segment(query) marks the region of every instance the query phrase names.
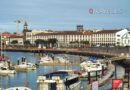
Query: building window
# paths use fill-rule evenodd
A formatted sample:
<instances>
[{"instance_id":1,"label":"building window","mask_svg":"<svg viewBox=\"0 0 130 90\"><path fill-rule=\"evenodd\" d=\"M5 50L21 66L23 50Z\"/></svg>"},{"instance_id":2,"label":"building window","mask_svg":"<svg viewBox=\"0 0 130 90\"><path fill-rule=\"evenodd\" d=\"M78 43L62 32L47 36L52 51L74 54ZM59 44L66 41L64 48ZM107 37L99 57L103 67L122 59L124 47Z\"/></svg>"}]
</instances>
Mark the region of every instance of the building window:
<instances>
[{"instance_id":1,"label":"building window","mask_svg":"<svg viewBox=\"0 0 130 90\"><path fill-rule=\"evenodd\" d=\"M117 44L120 44L120 42L117 42Z\"/></svg>"},{"instance_id":2,"label":"building window","mask_svg":"<svg viewBox=\"0 0 130 90\"><path fill-rule=\"evenodd\" d=\"M117 35L117 37L120 37L120 35Z\"/></svg>"}]
</instances>

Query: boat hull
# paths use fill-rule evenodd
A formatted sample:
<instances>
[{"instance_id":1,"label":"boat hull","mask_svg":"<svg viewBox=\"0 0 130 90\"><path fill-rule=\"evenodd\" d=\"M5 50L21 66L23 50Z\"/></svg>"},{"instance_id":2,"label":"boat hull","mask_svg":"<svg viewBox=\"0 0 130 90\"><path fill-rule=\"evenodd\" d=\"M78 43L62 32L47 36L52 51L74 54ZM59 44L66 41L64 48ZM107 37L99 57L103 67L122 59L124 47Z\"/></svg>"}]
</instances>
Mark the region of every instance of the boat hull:
<instances>
[{"instance_id":1,"label":"boat hull","mask_svg":"<svg viewBox=\"0 0 130 90\"><path fill-rule=\"evenodd\" d=\"M0 70L0 75L6 75L15 74L17 72L14 70Z\"/></svg>"},{"instance_id":2,"label":"boat hull","mask_svg":"<svg viewBox=\"0 0 130 90\"><path fill-rule=\"evenodd\" d=\"M36 66L27 67L29 66L24 67L17 65L16 67L15 65L15 70L18 71L27 71L32 70L36 70Z\"/></svg>"}]
</instances>

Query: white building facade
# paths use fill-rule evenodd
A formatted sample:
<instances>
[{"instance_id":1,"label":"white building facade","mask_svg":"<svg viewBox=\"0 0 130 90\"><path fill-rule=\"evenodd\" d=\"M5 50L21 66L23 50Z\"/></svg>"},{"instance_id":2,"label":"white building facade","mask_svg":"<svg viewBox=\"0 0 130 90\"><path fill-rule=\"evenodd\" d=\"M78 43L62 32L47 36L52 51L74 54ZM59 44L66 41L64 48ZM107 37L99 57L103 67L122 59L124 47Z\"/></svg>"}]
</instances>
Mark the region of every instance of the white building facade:
<instances>
[{"instance_id":1,"label":"white building facade","mask_svg":"<svg viewBox=\"0 0 130 90\"><path fill-rule=\"evenodd\" d=\"M103 30L96 32L92 34L92 45L95 46L127 46L130 44L128 43L130 38L126 38L126 36L129 36L129 30L125 29L121 29L123 30Z\"/></svg>"},{"instance_id":2,"label":"white building facade","mask_svg":"<svg viewBox=\"0 0 130 90\"><path fill-rule=\"evenodd\" d=\"M91 45L94 46L130 46L130 35L129 30L125 29L119 30L103 30L91 33L90 32L82 31L83 32L79 31L69 31L51 32L39 31L35 31L27 32L26 37L26 39L30 41L32 43L30 44L35 44L35 40L40 39L46 40L56 38L58 41L58 46L67 46L71 43L69 42L79 41L77 42L84 41L89 41L90 47Z\"/></svg>"},{"instance_id":3,"label":"white building facade","mask_svg":"<svg viewBox=\"0 0 130 90\"><path fill-rule=\"evenodd\" d=\"M43 33L41 32L46 33L46 31L40 30L28 30L28 32L26 32L26 40L30 41L31 44L34 44L35 40L34 36L39 33Z\"/></svg>"},{"instance_id":4,"label":"white building facade","mask_svg":"<svg viewBox=\"0 0 130 90\"><path fill-rule=\"evenodd\" d=\"M9 42L8 44L11 45L11 42L15 40L18 41L17 45L24 45L23 38L23 36L12 36L8 38Z\"/></svg>"},{"instance_id":5,"label":"white building facade","mask_svg":"<svg viewBox=\"0 0 130 90\"><path fill-rule=\"evenodd\" d=\"M125 29L123 30L122 30L116 33L116 46L130 46L130 31L126 29Z\"/></svg>"},{"instance_id":6,"label":"white building facade","mask_svg":"<svg viewBox=\"0 0 130 90\"><path fill-rule=\"evenodd\" d=\"M40 39L46 40L50 39L54 39L54 38L58 40L58 46L67 46L71 43L69 42L79 41L77 42L85 41L89 41L90 46L130 46L130 34L128 29L109 30L99 30L96 32L90 32L86 31L83 29L83 25L77 25L77 27L76 31L57 31L47 30L49 31L41 30L28 30L27 25L28 27L27 22L25 22L24 27L24 32L23 30L24 36L24 41L26 40L30 41L30 43L34 45L35 44L35 40Z\"/></svg>"},{"instance_id":7,"label":"white building facade","mask_svg":"<svg viewBox=\"0 0 130 90\"><path fill-rule=\"evenodd\" d=\"M67 46L71 43L70 42L78 41L78 42L82 41L86 41L86 40L90 42L91 42L91 33L89 32L85 32L71 31L63 31L65 32L60 32L46 33L41 33L34 36L34 41L38 39L48 40L49 39L53 39L54 38L58 40L58 46Z\"/></svg>"}]
</instances>

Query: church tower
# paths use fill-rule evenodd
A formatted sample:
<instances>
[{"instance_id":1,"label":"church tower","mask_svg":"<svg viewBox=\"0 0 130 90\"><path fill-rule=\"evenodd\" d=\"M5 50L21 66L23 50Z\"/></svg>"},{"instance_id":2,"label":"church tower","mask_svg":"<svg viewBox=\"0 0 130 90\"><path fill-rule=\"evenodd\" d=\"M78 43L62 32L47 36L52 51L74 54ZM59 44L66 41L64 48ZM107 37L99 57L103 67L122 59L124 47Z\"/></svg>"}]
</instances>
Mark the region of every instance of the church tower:
<instances>
[{"instance_id":1,"label":"church tower","mask_svg":"<svg viewBox=\"0 0 130 90\"><path fill-rule=\"evenodd\" d=\"M23 37L23 42L27 41L26 40L26 34L29 30L28 29L28 25L26 19L24 23L24 24Z\"/></svg>"},{"instance_id":2,"label":"church tower","mask_svg":"<svg viewBox=\"0 0 130 90\"><path fill-rule=\"evenodd\" d=\"M27 31L28 31L28 25L26 20L25 19L24 26L24 30Z\"/></svg>"}]
</instances>

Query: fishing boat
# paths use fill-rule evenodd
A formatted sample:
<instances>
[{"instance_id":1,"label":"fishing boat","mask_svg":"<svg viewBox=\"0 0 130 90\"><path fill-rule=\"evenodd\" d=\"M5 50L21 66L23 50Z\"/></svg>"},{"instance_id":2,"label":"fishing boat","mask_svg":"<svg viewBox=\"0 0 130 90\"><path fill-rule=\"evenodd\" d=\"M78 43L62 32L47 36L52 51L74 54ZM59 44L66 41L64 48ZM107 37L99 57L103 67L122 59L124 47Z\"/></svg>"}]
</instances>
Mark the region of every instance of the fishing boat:
<instances>
[{"instance_id":1,"label":"fishing boat","mask_svg":"<svg viewBox=\"0 0 130 90\"><path fill-rule=\"evenodd\" d=\"M35 70L36 69L36 65L32 63L28 63L26 59L27 58L22 57L21 62L19 59L16 66L15 64L15 69L18 71L24 71L31 70Z\"/></svg>"},{"instance_id":2,"label":"fishing boat","mask_svg":"<svg viewBox=\"0 0 130 90\"><path fill-rule=\"evenodd\" d=\"M3 90L33 90L27 87L21 87L23 86L19 87L11 87Z\"/></svg>"},{"instance_id":3,"label":"fishing boat","mask_svg":"<svg viewBox=\"0 0 130 90\"><path fill-rule=\"evenodd\" d=\"M58 72L54 72L46 74L42 76L38 76L37 80L38 86L38 90L80 90L80 85L81 81L79 80L79 76L74 74L69 74L68 72L64 71L56 71Z\"/></svg>"},{"instance_id":4,"label":"fishing boat","mask_svg":"<svg viewBox=\"0 0 130 90\"><path fill-rule=\"evenodd\" d=\"M0 63L0 75L6 75L15 74L17 72L13 69L15 68L12 68L12 66L10 62L10 61L1 60Z\"/></svg>"},{"instance_id":5,"label":"fishing boat","mask_svg":"<svg viewBox=\"0 0 130 90\"><path fill-rule=\"evenodd\" d=\"M0 67L0 75L9 75L17 73L16 72L16 71L11 69L8 67Z\"/></svg>"}]
</instances>

